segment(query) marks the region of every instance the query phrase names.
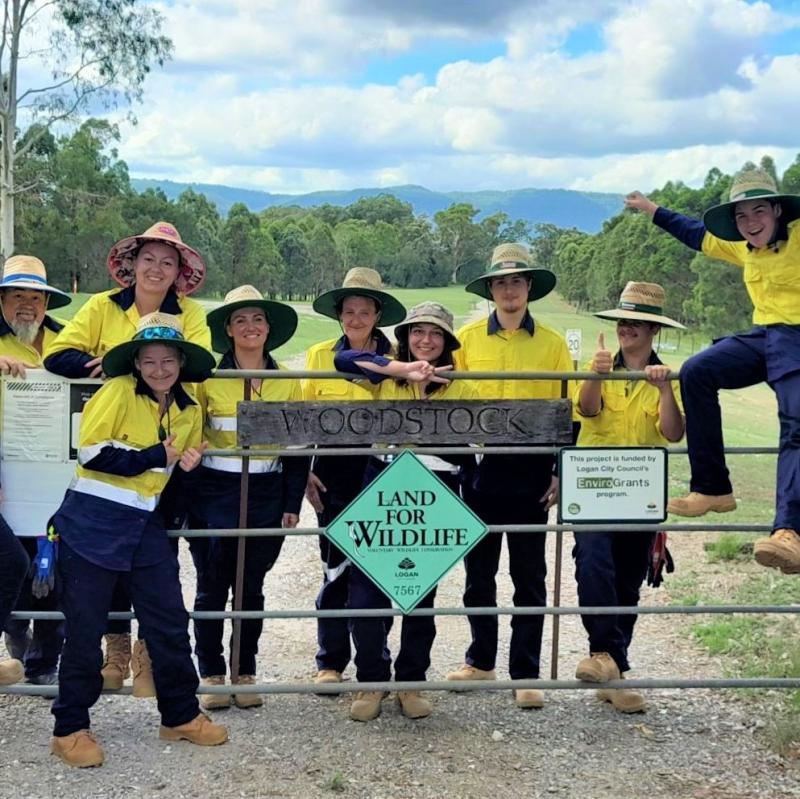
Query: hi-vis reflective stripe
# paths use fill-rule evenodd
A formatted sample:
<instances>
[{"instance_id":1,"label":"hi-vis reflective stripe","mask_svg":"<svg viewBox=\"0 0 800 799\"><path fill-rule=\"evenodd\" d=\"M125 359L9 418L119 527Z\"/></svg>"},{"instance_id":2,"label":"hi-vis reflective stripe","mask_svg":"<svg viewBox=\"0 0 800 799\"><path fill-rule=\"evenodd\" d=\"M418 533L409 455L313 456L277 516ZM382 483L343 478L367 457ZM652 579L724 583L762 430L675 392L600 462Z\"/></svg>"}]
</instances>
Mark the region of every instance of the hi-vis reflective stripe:
<instances>
[{"instance_id":1,"label":"hi-vis reflective stripe","mask_svg":"<svg viewBox=\"0 0 800 799\"><path fill-rule=\"evenodd\" d=\"M345 559L342 563L335 567L328 567L323 563L323 569L327 583L332 583L343 574L351 564L350 559Z\"/></svg>"},{"instance_id":2,"label":"hi-vis reflective stripe","mask_svg":"<svg viewBox=\"0 0 800 799\"><path fill-rule=\"evenodd\" d=\"M210 429L226 432L237 432L237 420L235 416L215 416L209 414L207 418L207 424Z\"/></svg>"},{"instance_id":3,"label":"hi-vis reflective stripe","mask_svg":"<svg viewBox=\"0 0 800 799\"><path fill-rule=\"evenodd\" d=\"M78 453L78 463L83 466L99 454L104 447L111 446L126 450L134 450L136 448L122 441L116 440L106 440L90 446L81 448Z\"/></svg>"},{"instance_id":4,"label":"hi-vis reflective stripe","mask_svg":"<svg viewBox=\"0 0 800 799\"><path fill-rule=\"evenodd\" d=\"M159 496L145 497L131 489L125 489L100 481L82 477L75 477L70 484L69 489L112 501L144 511L152 511L156 508Z\"/></svg>"},{"instance_id":5,"label":"hi-vis reflective stripe","mask_svg":"<svg viewBox=\"0 0 800 799\"><path fill-rule=\"evenodd\" d=\"M242 473L242 459L238 457L208 456L203 456L202 465L209 468L221 471L238 473ZM282 464L278 458L268 459L250 459L248 473L250 474L267 473L282 473Z\"/></svg>"}]
</instances>

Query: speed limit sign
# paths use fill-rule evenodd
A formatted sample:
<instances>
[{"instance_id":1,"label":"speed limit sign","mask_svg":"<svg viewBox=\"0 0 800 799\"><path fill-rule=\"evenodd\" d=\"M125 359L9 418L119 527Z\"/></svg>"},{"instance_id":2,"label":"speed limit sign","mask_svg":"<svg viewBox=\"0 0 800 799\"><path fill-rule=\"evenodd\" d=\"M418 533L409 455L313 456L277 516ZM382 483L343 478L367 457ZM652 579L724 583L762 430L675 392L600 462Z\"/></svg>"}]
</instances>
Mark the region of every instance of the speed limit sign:
<instances>
[{"instance_id":1,"label":"speed limit sign","mask_svg":"<svg viewBox=\"0 0 800 799\"><path fill-rule=\"evenodd\" d=\"M575 362L581 359L582 329L567 329L565 335L567 344L571 357Z\"/></svg>"}]
</instances>

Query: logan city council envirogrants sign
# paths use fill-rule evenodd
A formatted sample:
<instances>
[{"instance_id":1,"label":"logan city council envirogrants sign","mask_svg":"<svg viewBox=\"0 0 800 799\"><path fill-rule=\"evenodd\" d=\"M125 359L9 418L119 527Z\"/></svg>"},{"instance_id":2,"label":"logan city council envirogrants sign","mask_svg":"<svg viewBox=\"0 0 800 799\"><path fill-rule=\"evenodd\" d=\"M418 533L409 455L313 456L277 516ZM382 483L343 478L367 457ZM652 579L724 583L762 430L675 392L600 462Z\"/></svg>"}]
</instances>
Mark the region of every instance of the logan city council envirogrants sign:
<instances>
[{"instance_id":1,"label":"logan city council envirogrants sign","mask_svg":"<svg viewBox=\"0 0 800 799\"><path fill-rule=\"evenodd\" d=\"M427 469L411 451L403 451L326 529L326 535L405 613L412 610L458 561L462 559L487 532L487 527L434 473Z\"/></svg>"}]
</instances>

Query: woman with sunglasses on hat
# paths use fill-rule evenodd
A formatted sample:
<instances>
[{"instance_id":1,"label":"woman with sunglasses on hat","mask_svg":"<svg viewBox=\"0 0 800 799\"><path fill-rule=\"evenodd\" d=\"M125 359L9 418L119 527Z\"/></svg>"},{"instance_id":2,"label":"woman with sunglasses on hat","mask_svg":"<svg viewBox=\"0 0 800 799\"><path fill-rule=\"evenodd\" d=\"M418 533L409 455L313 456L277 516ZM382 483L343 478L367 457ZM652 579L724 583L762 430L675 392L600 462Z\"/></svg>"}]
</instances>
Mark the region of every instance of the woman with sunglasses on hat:
<instances>
[{"instance_id":1,"label":"woman with sunglasses on hat","mask_svg":"<svg viewBox=\"0 0 800 799\"><path fill-rule=\"evenodd\" d=\"M399 323L405 316L404 306L384 289L379 272L368 267L355 267L346 274L341 287L323 293L313 301L314 311L339 322L342 336L313 345L307 352L306 369L313 371L334 371L334 355L339 351L351 349L385 355L392 351L392 344L379 327ZM317 514L319 527L326 527L361 491L366 460L364 456L315 457L309 476L306 495ZM316 683L339 683L351 657L350 635L346 618L319 618L317 622L318 651L316 657ZM323 581L316 600L317 610L344 609L347 600L349 559L323 535L319 537ZM304 400L320 402L364 402L373 400L373 393L364 386L343 380L307 378L303 382Z\"/></svg>"},{"instance_id":2,"label":"woman with sunglasses on hat","mask_svg":"<svg viewBox=\"0 0 800 799\"><path fill-rule=\"evenodd\" d=\"M577 445L597 447L622 446L667 446L682 439L684 422L677 382L668 380L669 366L662 364L652 345L662 327L684 329L683 325L663 314L665 291L659 284L630 281L623 291L617 308L593 314L599 318L615 321L618 351L614 354L606 348L604 334L600 333L596 353L586 368L601 375L621 371L645 371L648 381L586 380L577 385L574 396L574 408L582 426ZM574 533L576 570L579 601L582 606L634 606L638 605L640 588L647 574L654 534L627 531L610 533ZM599 683L620 679L630 669L628 654L637 615L585 615L582 620L589 637L589 654L580 661L576 670L576 679ZM634 690L600 689L597 695L622 713L636 713L646 710L646 700Z\"/></svg>"},{"instance_id":3,"label":"woman with sunglasses on hat","mask_svg":"<svg viewBox=\"0 0 800 799\"><path fill-rule=\"evenodd\" d=\"M681 390L686 409L687 441L691 471L690 494L669 502L669 512L692 517L735 510L736 503L725 459L718 390L743 388L765 381L776 394L780 421L780 437L776 487L776 511L772 535L754 542L754 557L759 564L789 573L800 573L800 423L800 196L779 192L774 178L761 168L747 168L733 178L728 201L706 210L702 222L661 207L636 191L626 196L625 206L649 214L654 223L694 250L742 268L745 284L754 307L752 331L716 339L711 346L688 359L681 369Z\"/></svg>"},{"instance_id":4,"label":"woman with sunglasses on hat","mask_svg":"<svg viewBox=\"0 0 800 799\"><path fill-rule=\"evenodd\" d=\"M186 340L210 350L210 336L202 306L187 297L203 285L207 268L200 254L184 243L175 227L168 222L157 222L142 234L127 237L117 242L109 251L106 264L112 277L121 287L93 295L66 325L44 353L44 365L48 370L71 379L102 376L102 357L111 348L130 339L143 316L158 311L179 317ZM109 621L106 639L106 655L102 670L106 688L119 689L129 674L132 660L135 696L150 697L155 694L145 640L136 641L131 656L130 621ZM120 612L130 611L130 600L121 584L114 598L112 610Z\"/></svg>"},{"instance_id":5,"label":"woman with sunglasses on hat","mask_svg":"<svg viewBox=\"0 0 800 799\"><path fill-rule=\"evenodd\" d=\"M453 332L453 315L437 302L424 302L412 308L403 322L395 327L397 342L397 356L394 360L369 352L341 351L336 354L335 365L338 370L364 375L377 384L376 399L392 401L427 400L478 400L478 394L472 382L463 380L451 381L445 377L454 364L453 353L460 345ZM361 618L354 616L350 622L356 653L357 678L360 682L387 681L391 678L391 654L386 645L386 637L392 625L392 618ZM395 663L395 680L400 681L425 681L436 630L434 616L405 616L402 621L401 644ZM348 608L388 608L392 603L356 565L350 568ZM475 465L472 456L439 456L423 455L419 458L455 493L459 493L462 469ZM351 705L350 717L360 722L377 718L381 711L383 692L358 692ZM402 714L413 719L427 717L432 711L431 702L419 691L401 691L396 695ZM364 486L372 481L388 464L391 454L370 457L364 476ZM416 607L433 608L435 588Z\"/></svg>"},{"instance_id":6,"label":"woman with sunglasses on hat","mask_svg":"<svg viewBox=\"0 0 800 799\"><path fill-rule=\"evenodd\" d=\"M229 291L222 305L207 314L214 350L224 353L219 363L219 369L281 369L270 352L289 341L297 326L297 314L289 305L265 299L255 287L247 285ZM255 528L296 528L309 470L308 457L249 457L248 526ZM194 514L198 525L209 529L239 527L243 459L238 456L203 455L202 465L194 477ZM195 611L223 611L235 587L238 543L237 538L192 538L190 546L197 573ZM203 412L204 437L215 450L236 447L237 405L244 397L244 379L219 378L207 381L197 388L197 397ZM264 609L264 579L277 560L284 540L282 536L246 537L242 610L259 611ZM203 685L225 685L226 666L223 647L224 620L194 620L195 649ZM234 685L253 685L256 681L256 657L263 624L262 619L248 619L241 622L239 673L231 676ZM252 379L251 400L263 402L302 401L302 391L298 380ZM200 700L204 709L229 708L231 696L209 693ZM252 693L233 694L234 705L243 709L263 705L262 696Z\"/></svg>"},{"instance_id":7,"label":"woman with sunglasses on hat","mask_svg":"<svg viewBox=\"0 0 800 799\"><path fill-rule=\"evenodd\" d=\"M158 503L168 483L199 465L203 450L201 409L182 384L202 380L214 364L210 352L182 337L179 318L157 312L142 318L132 339L111 349L102 359L102 369L109 379L83 408L76 473L49 527L59 537L57 566L61 587L60 600L65 619L66 633L59 674L59 691L52 709L55 725L51 751L71 767L100 766L105 755L90 730L89 710L102 692L100 644L116 584L125 583L152 656L153 676L161 719L160 738L171 741L186 740L203 745L216 745L228 740L225 728L213 724L200 712L196 696L198 679L191 657L187 617L178 576L178 563L166 531Z\"/></svg>"}]
</instances>

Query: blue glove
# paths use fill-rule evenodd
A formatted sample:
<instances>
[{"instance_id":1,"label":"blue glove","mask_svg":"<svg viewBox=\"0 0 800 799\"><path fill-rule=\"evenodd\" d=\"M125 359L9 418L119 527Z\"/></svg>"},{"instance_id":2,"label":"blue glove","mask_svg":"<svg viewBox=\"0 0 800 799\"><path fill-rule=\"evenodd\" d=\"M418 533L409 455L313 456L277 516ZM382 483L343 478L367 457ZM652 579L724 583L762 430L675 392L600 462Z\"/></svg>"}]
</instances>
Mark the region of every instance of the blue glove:
<instances>
[{"instance_id":1,"label":"blue glove","mask_svg":"<svg viewBox=\"0 0 800 799\"><path fill-rule=\"evenodd\" d=\"M47 536L41 536L37 538L37 553L31 565L32 586L31 591L34 598L42 598L48 596L55 587L55 577L58 548L58 536L51 526Z\"/></svg>"}]
</instances>

